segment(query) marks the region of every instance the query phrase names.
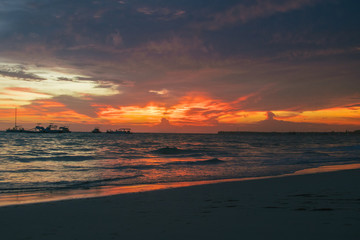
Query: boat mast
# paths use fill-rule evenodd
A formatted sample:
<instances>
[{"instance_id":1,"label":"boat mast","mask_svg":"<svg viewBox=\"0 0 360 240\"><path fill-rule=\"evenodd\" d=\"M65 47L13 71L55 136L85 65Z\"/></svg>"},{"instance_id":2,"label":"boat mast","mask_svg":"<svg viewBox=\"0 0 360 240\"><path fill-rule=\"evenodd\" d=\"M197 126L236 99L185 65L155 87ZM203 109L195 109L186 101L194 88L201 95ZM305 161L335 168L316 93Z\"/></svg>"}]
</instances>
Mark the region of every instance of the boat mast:
<instances>
[{"instance_id":1,"label":"boat mast","mask_svg":"<svg viewBox=\"0 0 360 240\"><path fill-rule=\"evenodd\" d=\"M15 129L17 126L17 108L15 108Z\"/></svg>"}]
</instances>

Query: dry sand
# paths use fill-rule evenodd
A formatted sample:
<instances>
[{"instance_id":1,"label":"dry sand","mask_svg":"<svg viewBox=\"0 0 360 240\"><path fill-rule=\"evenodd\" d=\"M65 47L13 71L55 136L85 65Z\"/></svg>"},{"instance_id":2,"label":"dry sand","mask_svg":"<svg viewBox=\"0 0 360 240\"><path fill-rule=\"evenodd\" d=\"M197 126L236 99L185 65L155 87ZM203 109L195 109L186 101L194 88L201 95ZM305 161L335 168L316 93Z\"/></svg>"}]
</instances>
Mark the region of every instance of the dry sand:
<instances>
[{"instance_id":1,"label":"dry sand","mask_svg":"<svg viewBox=\"0 0 360 240\"><path fill-rule=\"evenodd\" d=\"M341 240L360 239L360 170L346 170L342 171L247 181L222 183L120 195L106 197L83 199L3 207L0 207L0 239L5 240L30 239L38 240L60 239L64 240L81 239L87 240L94 239L100 240L115 239L164 239L168 240L181 239L324 239L337 239Z\"/></svg>"}]
</instances>

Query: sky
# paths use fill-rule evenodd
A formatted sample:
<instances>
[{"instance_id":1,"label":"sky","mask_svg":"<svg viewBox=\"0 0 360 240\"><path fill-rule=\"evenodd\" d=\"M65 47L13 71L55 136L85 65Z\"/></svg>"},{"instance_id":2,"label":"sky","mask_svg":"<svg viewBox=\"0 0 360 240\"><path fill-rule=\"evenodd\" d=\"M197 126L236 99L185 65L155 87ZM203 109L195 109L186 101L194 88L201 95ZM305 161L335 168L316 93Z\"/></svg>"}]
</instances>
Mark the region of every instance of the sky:
<instances>
[{"instance_id":1,"label":"sky","mask_svg":"<svg viewBox=\"0 0 360 240\"><path fill-rule=\"evenodd\" d=\"M229 131L340 131L360 129L360 35L359 0L226 0L122 0L0 0L0 130L14 126L14 113L17 108L17 124L31 129L36 123L66 125L73 131L90 131L96 126L103 130L130 127L135 132L184 132L213 133L224 130Z\"/></svg>"}]
</instances>

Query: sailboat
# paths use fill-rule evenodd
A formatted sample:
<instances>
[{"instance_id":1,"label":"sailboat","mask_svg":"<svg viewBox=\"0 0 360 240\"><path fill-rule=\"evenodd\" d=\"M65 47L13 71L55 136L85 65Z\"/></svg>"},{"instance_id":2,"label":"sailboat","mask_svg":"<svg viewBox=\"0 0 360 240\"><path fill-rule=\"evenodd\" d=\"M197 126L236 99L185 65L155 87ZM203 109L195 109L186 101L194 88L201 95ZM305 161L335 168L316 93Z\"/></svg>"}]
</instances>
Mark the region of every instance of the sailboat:
<instances>
[{"instance_id":1,"label":"sailboat","mask_svg":"<svg viewBox=\"0 0 360 240\"><path fill-rule=\"evenodd\" d=\"M15 108L15 123L13 128L9 128L5 131L8 132L25 132L24 128L20 127L22 126L17 126L17 108Z\"/></svg>"}]
</instances>

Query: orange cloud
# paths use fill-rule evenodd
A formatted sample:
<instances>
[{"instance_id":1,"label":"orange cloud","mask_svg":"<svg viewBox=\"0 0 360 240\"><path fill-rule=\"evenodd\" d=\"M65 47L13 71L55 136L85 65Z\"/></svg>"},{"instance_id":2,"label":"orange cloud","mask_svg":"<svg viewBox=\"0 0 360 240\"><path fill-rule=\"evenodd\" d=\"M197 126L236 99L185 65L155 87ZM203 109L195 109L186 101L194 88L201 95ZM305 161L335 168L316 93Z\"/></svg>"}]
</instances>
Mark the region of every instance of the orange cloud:
<instances>
[{"instance_id":1,"label":"orange cloud","mask_svg":"<svg viewBox=\"0 0 360 240\"><path fill-rule=\"evenodd\" d=\"M31 88L25 87L8 87L3 90L11 91L24 92L30 93L33 93L49 96L49 94L43 93L35 90Z\"/></svg>"},{"instance_id":2,"label":"orange cloud","mask_svg":"<svg viewBox=\"0 0 360 240\"><path fill-rule=\"evenodd\" d=\"M153 125L159 123L163 115L166 110L164 107L158 106L152 103L150 103L144 107L134 106L122 106L118 108L112 107L111 106L99 109L98 115L100 118L108 120L110 123L115 124L121 123L122 124L132 124Z\"/></svg>"},{"instance_id":3,"label":"orange cloud","mask_svg":"<svg viewBox=\"0 0 360 240\"><path fill-rule=\"evenodd\" d=\"M105 119L114 124L119 123L125 123L147 125L152 126L159 123L164 116L174 125L180 126L181 125L206 126L217 124L217 118L226 112L231 110L231 106L227 103L205 96L201 93L191 93L186 96L182 97L178 103L168 108L154 103L148 103L145 107L133 106L122 106L117 108L109 106L100 108L98 115L100 118Z\"/></svg>"},{"instance_id":4,"label":"orange cloud","mask_svg":"<svg viewBox=\"0 0 360 240\"><path fill-rule=\"evenodd\" d=\"M190 94L180 99L179 103L175 105L168 109L166 115L169 120L175 125L184 125L203 126L214 125L217 121L218 117L231 110L232 108L229 103L222 102L221 100L213 99L201 93L190 93Z\"/></svg>"},{"instance_id":5,"label":"orange cloud","mask_svg":"<svg viewBox=\"0 0 360 240\"><path fill-rule=\"evenodd\" d=\"M161 103L150 102L144 106L107 106L92 104L92 108L97 109L97 117L90 117L70 109L65 105L54 100L45 99L33 101L33 103L18 109L18 115L21 123L28 124L33 124L38 122L47 123L52 122L56 123L87 124L120 124L123 126L139 126L150 127L158 125L161 121L161 119L166 118L172 126L180 127L184 126L201 127L216 126L220 124L251 124L260 122L268 119L268 111L247 111L239 109L239 103L246 101L250 98L256 96L252 94L240 97L234 101L228 102L219 99L215 99L203 93L195 92L191 92L179 99L177 103L169 107L165 107L165 104ZM281 120L294 123L310 123L344 125L360 125L360 105L355 103L350 107L343 107L301 112L288 110L272 111L274 115L272 120ZM9 109L0 109L1 118L0 122L4 122L13 123L14 111ZM25 91L30 89L21 89Z\"/></svg>"},{"instance_id":6,"label":"orange cloud","mask_svg":"<svg viewBox=\"0 0 360 240\"><path fill-rule=\"evenodd\" d=\"M225 114L219 117L219 123L236 124L240 124L255 123L266 119L267 117L267 112L263 111L235 111L237 112L233 112Z\"/></svg>"},{"instance_id":7,"label":"orange cloud","mask_svg":"<svg viewBox=\"0 0 360 240\"><path fill-rule=\"evenodd\" d=\"M97 120L76 112L67 108L62 104L54 101L48 100L38 100L31 104L17 109L18 117L18 121L22 124L34 124L39 122L46 123L54 122L55 123L80 123L93 124L97 122ZM14 109L2 109L0 112L1 116L1 120L8 122L13 122L14 116Z\"/></svg>"},{"instance_id":8,"label":"orange cloud","mask_svg":"<svg viewBox=\"0 0 360 240\"><path fill-rule=\"evenodd\" d=\"M356 125L360 125L360 107L354 107L348 108L344 107L335 108L325 109L314 111L305 111L297 115L288 118L289 121L296 122L316 123L331 124L343 124ZM276 114L277 116L277 112L273 112Z\"/></svg>"}]
</instances>

